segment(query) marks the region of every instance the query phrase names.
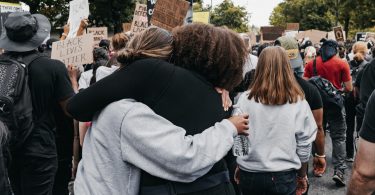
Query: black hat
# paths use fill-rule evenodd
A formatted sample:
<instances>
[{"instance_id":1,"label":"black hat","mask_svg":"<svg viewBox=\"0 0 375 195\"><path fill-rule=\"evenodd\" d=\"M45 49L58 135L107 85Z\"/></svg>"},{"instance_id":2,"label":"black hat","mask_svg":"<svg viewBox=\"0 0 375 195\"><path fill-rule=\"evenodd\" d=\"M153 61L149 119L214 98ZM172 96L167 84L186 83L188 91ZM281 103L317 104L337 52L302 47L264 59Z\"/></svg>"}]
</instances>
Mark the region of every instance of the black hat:
<instances>
[{"instance_id":1,"label":"black hat","mask_svg":"<svg viewBox=\"0 0 375 195\"><path fill-rule=\"evenodd\" d=\"M49 36L51 28L50 22L44 15L38 14L34 14L32 15L28 12L15 12L10 14L4 24L3 31L0 38L0 48L2 48L6 51L23 52L30 51L35 49L43 43L45 39Z\"/></svg>"}]
</instances>

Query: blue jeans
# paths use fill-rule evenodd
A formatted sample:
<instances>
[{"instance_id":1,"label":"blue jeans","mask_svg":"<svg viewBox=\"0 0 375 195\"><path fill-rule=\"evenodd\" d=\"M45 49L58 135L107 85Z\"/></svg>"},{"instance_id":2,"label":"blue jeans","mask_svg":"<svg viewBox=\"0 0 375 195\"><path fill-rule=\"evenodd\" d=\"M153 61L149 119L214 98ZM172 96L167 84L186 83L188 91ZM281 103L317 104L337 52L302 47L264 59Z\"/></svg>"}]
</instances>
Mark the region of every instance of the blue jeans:
<instances>
[{"instance_id":1,"label":"blue jeans","mask_svg":"<svg viewBox=\"0 0 375 195\"><path fill-rule=\"evenodd\" d=\"M295 195L297 186L296 181L296 171L274 172L261 172L253 173L240 170L240 187L242 194L247 195L252 195L250 194L259 195Z\"/></svg>"}]
</instances>

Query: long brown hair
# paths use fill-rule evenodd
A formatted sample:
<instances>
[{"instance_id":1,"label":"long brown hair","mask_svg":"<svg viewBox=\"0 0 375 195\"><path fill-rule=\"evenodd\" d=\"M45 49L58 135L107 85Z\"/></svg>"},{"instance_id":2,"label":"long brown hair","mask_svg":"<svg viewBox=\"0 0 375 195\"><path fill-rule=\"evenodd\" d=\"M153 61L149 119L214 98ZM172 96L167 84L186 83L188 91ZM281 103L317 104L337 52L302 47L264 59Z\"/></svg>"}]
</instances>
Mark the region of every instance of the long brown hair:
<instances>
[{"instance_id":1,"label":"long brown hair","mask_svg":"<svg viewBox=\"0 0 375 195\"><path fill-rule=\"evenodd\" d=\"M170 33L164 29L152 26L137 34L130 40L126 47L118 52L117 61L121 63L122 67L123 66L127 65L139 59L150 58L156 58L166 60L170 59L172 51L172 47L173 39Z\"/></svg>"},{"instance_id":2,"label":"long brown hair","mask_svg":"<svg viewBox=\"0 0 375 195\"><path fill-rule=\"evenodd\" d=\"M304 94L297 82L294 75L287 55L284 49L280 47L268 47L263 50L259 58L257 67L256 69L254 81L251 87L250 92L248 99L254 98L255 101L267 105L282 105L288 103L296 103L300 99L304 99Z\"/></svg>"}]
</instances>

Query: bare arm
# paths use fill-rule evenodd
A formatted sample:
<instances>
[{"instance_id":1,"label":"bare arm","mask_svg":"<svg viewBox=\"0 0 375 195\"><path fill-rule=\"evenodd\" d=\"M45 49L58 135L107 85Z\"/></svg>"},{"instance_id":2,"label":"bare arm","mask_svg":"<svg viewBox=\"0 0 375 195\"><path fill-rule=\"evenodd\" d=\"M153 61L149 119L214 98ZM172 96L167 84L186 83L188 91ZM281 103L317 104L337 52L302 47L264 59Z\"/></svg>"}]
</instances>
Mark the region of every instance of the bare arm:
<instances>
[{"instance_id":1,"label":"bare arm","mask_svg":"<svg viewBox=\"0 0 375 195\"><path fill-rule=\"evenodd\" d=\"M349 92L353 90L353 86L351 78L349 81L345 82L344 83L345 86L344 89L345 92Z\"/></svg>"},{"instance_id":2,"label":"bare arm","mask_svg":"<svg viewBox=\"0 0 375 195\"><path fill-rule=\"evenodd\" d=\"M365 195L369 195L375 191L375 165L374 167L375 161L375 144L367 141L361 138L360 137L359 143L359 147L358 152L355 159L353 171L348 190L348 195L359 195L357 194Z\"/></svg>"},{"instance_id":3,"label":"bare arm","mask_svg":"<svg viewBox=\"0 0 375 195\"><path fill-rule=\"evenodd\" d=\"M317 152L317 154L323 156L325 153L325 147L324 149L325 143L325 138L323 126L323 107L322 109L312 110L313 115L316 122L318 128L317 133L316 140L315 138L314 144L316 148Z\"/></svg>"}]
</instances>

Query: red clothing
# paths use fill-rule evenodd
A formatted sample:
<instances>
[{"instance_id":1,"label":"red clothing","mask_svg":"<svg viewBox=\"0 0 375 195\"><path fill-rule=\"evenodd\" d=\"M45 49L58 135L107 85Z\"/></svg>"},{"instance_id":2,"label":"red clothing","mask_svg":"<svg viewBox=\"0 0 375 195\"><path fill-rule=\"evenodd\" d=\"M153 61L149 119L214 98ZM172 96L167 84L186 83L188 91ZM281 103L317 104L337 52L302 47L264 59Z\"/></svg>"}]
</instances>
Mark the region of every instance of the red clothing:
<instances>
[{"instance_id":1,"label":"red clothing","mask_svg":"<svg viewBox=\"0 0 375 195\"><path fill-rule=\"evenodd\" d=\"M344 82L347 82L351 80L350 68L349 64L345 61L336 56L333 57L329 60L323 63L322 59L319 55L316 60L316 67L318 75L328 80L333 84L335 88L339 89L343 88L341 84ZM313 71L313 60L306 65L304 73L304 77L310 78L314 76Z\"/></svg>"}]
</instances>

